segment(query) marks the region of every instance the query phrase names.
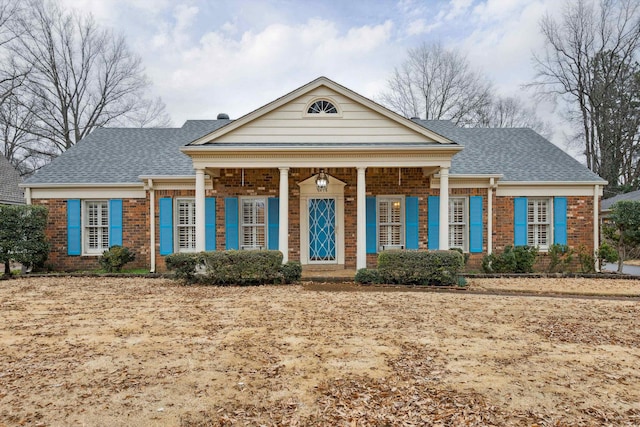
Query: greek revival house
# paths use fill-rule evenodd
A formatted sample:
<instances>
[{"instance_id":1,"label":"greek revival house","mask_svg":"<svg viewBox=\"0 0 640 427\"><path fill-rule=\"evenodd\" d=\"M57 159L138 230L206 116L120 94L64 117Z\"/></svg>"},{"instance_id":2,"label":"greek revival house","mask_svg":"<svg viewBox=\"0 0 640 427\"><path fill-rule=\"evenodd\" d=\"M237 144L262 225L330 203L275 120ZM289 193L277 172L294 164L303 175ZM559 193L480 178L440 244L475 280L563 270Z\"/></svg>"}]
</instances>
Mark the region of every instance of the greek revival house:
<instances>
[{"instance_id":1,"label":"greek revival house","mask_svg":"<svg viewBox=\"0 0 640 427\"><path fill-rule=\"evenodd\" d=\"M162 272L166 255L181 251L279 249L286 260L298 260L305 266L322 264L353 269L376 265L377 254L387 250L421 250L457 247L470 254L471 263L477 265L485 254L501 250L508 245L535 245L543 252L555 242L592 250L598 246L599 201L606 182L531 129L462 129L447 121L428 121L405 118L323 76L234 121L222 114L215 120L189 120L180 128L152 129L100 128L23 183L27 202L49 207L48 236L53 247L49 261L61 271L98 267L97 257L113 244L133 248L139 266Z\"/></svg>"}]
</instances>

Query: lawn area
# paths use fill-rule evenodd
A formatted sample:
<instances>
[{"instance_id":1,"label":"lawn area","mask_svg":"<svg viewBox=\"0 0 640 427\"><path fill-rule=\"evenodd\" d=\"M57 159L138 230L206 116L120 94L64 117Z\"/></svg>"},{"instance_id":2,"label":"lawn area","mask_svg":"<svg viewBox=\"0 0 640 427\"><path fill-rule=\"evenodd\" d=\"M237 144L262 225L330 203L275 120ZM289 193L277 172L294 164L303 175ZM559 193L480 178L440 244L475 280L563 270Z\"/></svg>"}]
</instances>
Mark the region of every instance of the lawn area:
<instances>
[{"instance_id":1,"label":"lawn area","mask_svg":"<svg viewBox=\"0 0 640 427\"><path fill-rule=\"evenodd\" d=\"M216 425L518 425L562 426L567 425L640 425L640 302L636 299L591 299L512 295L488 295L462 291L447 293L410 291L320 292L299 285L243 288L183 287L162 278L24 278L0 282L0 425L107 425L111 426ZM579 283L559 282L555 287L598 288L604 282L593 280ZM470 285L488 289L499 285L496 278ZM529 286L532 280L510 279L510 287ZM624 281L632 290L640 288L640 281Z\"/></svg>"}]
</instances>

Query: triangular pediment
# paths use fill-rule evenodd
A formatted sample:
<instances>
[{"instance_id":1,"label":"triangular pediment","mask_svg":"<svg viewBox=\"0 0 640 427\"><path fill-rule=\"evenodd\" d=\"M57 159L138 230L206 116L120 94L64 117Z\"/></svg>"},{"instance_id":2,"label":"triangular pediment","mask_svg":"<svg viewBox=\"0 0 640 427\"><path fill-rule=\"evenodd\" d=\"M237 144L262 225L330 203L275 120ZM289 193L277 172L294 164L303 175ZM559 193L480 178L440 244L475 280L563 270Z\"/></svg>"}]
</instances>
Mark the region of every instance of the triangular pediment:
<instances>
[{"instance_id":1,"label":"triangular pediment","mask_svg":"<svg viewBox=\"0 0 640 427\"><path fill-rule=\"evenodd\" d=\"M323 76L217 130L210 133L189 144L191 146L201 146L225 144L291 144L344 143L351 144L384 143L418 143L451 144L450 140L410 120L403 117ZM318 101L325 102L335 106L335 110L316 114L308 112Z\"/></svg>"}]
</instances>

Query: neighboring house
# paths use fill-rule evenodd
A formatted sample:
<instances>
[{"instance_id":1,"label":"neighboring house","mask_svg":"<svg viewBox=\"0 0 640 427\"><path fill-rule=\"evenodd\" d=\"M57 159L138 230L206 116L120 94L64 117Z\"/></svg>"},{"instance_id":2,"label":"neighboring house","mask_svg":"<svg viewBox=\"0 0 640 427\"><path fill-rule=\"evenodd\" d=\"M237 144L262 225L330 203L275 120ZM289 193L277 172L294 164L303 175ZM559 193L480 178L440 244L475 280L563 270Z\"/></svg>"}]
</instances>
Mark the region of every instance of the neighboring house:
<instances>
[{"instance_id":1,"label":"neighboring house","mask_svg":"<svg viewBox=\"0 0 640 427\"><path fill-rule=\"evenodd\" d=\"M379 252L396 249L445 249L456 246L471 254L470 262L477 267L484 255L511 245L536 245L543 252L554 242L593 249L598 246L598 204L606 182L531 129L462 129L447 121L408 120L323 76L234 121L222 113L217 120L191 120L175 129L99 129L23 183L29 202L50 208L48 234L53 246L49 261L61 270L97 267L97 256L111 245L121 244L135 250L139 266L149 266L152 271L164 269L164 256L173 252L230 249L248 250L263 248L282 250L285 260L298 260L304 265L328 265L358 268L375 265Z\"/></svg>"},{"instance_id":2,"label":"neighboring house","mask_svg":"<svg viewBox=\"0 0 640 427\"><path fill-rule=\"evenodd\" d=\"M607 199L603 199L601 203L601 211L603 216L608 216L614 204L618 202L623 200L634 201L640 201L640 190L636 190L638 191L634 191L618 195Z\"/></svg>"},{"instance_id":3,"label":"neighboring house","mask_svg":"<svg viewBox=\"0 0 640 427\"><path fill-rule=\"evenodd\" d=\"M19 187L21 180L20 174L9 161L7 158L0 154L0 204L24 204L25 200L23 192Z\"/></svg>"}]
</instances>

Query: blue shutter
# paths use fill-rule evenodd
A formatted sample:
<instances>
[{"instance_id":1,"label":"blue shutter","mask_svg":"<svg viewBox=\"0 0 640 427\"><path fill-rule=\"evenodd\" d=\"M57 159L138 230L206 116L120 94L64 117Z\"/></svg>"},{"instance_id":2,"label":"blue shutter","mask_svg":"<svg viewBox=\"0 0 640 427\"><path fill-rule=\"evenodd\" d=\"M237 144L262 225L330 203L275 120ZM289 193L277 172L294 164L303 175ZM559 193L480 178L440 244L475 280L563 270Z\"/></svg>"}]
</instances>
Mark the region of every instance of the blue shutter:
<instances>
[{"instance_id":1,"label":"blue shutter","mask_svg":"<svg viewBox=\"0 0 640 427\"><path fill-rule=\"evenodd\" d=\"M554 239L553 243L567 245L567 197L554 197Z\"/></svg>"},{"instance_id":2,"label":"blue shutter","mask_svg":"<svg viewBox=\"0 0 640 427\"><path fill-rule=\"evenodd\" d=\"M439 200L439 196L428 196L428 250L435 250L439 249L439 207L440 203Z\"/></svg>"},{"instance_id":3,"label":"blue shutter","mask_svg":"<svg viewBox=\"0 0 640 427\"><path fill-rule=\"evenodd\" d=\"M159 198L159 229L160 251L160 255L168 255L174 252L173 247L173 239L174 235L173 230L173 202L171 198Z\"/></svg>"},{"instance_id":4,"label":"blue shutter","mask_svg":"<svg viewBox=\"0 0 640 427\"><path fill-rule=\"evenodd\" d=\"M514 246L523 246L527 245L527 204L528 206L527 198L514 198Z\"/></svg>"},{"instance_id":5,"label":"blue shutter","mask_svg":"<svg viewBox=\"0 0 640 427\"><path fill-rule=\"evenodd\" d=\"M469 199L469 251L472 253L481 253L483 249L483 200L482 196L471 196Z\"/></svg>"},{"instance_id":6,"label":"blue shutter","mask_svg":"<svg viewBox=\"0 0 640 427\"><path fill-rule=\"evenodd\" d=\"M113 199L109 201L109 247L116 245L122 246L123 242L123 203L121 199Z\"/></svg>"},{"instance_id":7,"label":"blue shutter","mask_svg":"<svg viewBox=\"0 0 640 427\"><path fill-rule=\"evenodd\" d=\"M239 239L238 216L238 198L225 198L225 226L226 250L239 249Z\"/></svg>"},{"instance_id":8,"label":"blue shutter","mask_svg":"<svg viewBox=\"0 0 640 427\"><path fill-rule=\"evenodd\" d=\"M376 206L377 202L376 197L366 197L366 254L373 254L377 253L377 229Z\"/></svg>"},{"instance_id":9,"label":"blue shutter","mask_svg":"<svg viewBox=\"0 0 640 427\"><path fill-rule=\"evenodd\" d=\"M68 255L81 255L81 201L78 199L67 200L67 237Z\"/></svg>"},{"instance_id":10,"label":"blue shutter","mask_svg":"<svg viewBox=\"0 0 640 427\"><path fill-rule=\"evenodd\" d=\"M279 250L279 198L268 198L268 243L267 248L270 250Z\"/></svg>"},{"instance_id":11,"label":"blue shutter","mask_svg":"<svg viewBox=\"0 0 640 427\"><path fill-rule=\"evenodd\" d=\"M419 245L419 214L418 197L405 197L405 219L406 241L406 249L418 249Z\"/></svg>"},{"instance_id":12,"label":"blue shutter","mask_svg":"<svg viewBox=\"0 0 640 427\"><path fill-rule=\"evenodd\" d=\"M205 200L205 251L212 251L216 250L216 199L212 197L206 197Z\"/></svg>"}]
</instances>

